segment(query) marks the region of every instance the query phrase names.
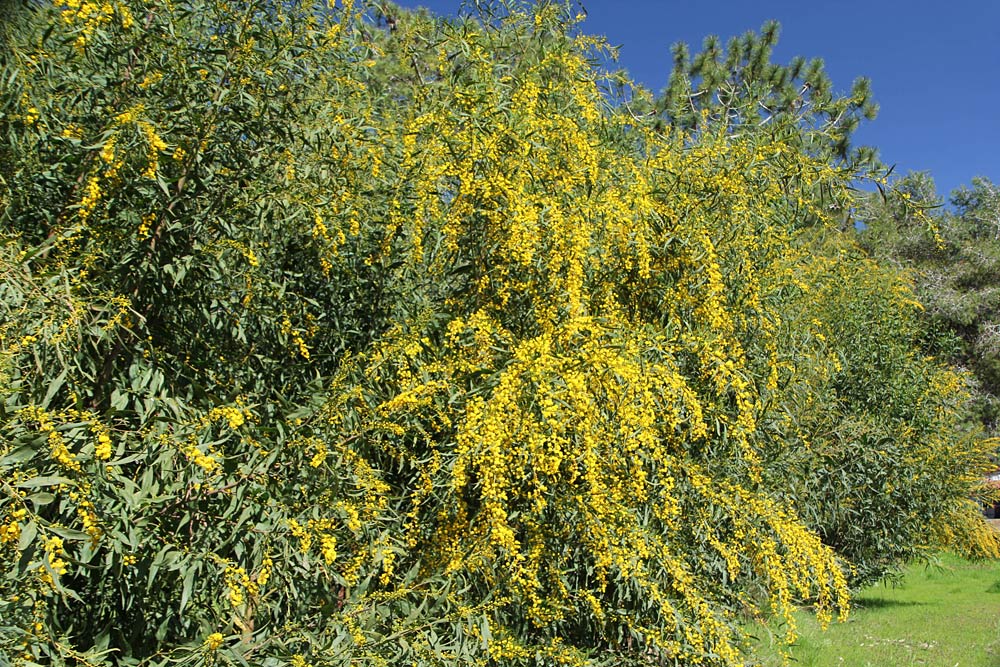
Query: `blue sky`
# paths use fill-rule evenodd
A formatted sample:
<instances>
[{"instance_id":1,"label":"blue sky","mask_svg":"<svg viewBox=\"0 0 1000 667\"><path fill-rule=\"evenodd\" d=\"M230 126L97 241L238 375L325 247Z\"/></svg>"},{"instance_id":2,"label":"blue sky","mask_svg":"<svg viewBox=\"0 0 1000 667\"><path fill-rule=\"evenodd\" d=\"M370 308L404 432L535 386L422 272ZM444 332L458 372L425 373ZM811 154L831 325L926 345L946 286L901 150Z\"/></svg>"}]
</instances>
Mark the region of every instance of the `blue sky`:
<instances>
[{"instance_id":1,"label":"blue sky","mask_svg":"<svg viewBox=\"0 0 1000 667\"><path fill-rule=\"evenodd\" d=\"M786 62L796 55L822 58L837 90L847 92L856 76L871 77L874 95L881 108L877 121L864 123L855 136L855 143L875 145L886 163L895 165L898 176L913 170L930 170L942 195L980 175L1000 184L1000 0L951 0L947 2L924 0L841 0L837 2L801 0L672 0L581 0L589 15L582 29L607 37L610 43L621 46L620 63L638 81L659 92L669 75L671 43L686 40L696 53L705 35L716 34L724 39L758 28L768 19L777 19L783 27L774 60ZM423 6L437 13L454 14L460 9L460 0L404 0L398 4L410 7Z\"/></svg>"}]
</instances>

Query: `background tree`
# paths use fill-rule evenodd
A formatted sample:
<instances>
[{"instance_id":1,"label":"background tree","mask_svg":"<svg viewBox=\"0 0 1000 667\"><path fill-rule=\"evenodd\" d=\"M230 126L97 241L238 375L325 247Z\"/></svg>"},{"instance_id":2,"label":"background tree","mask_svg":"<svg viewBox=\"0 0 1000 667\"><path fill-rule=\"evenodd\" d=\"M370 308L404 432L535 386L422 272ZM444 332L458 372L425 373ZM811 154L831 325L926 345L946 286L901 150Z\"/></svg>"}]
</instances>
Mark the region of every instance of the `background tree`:
<instances>
[{"instance_id":1,"label":"background tree","mask_svg":"<svg viewBox=\"0 0 1000 667\"><path fill-rule=\"evenodd\" d=\"M905 477L929 479L943 473L949 457L935 459L938 472L886 468L888 460L912 461L912 455L886 453L909 438L915 422L924 382L936 382L933 367L925 367L909 352L929 335L926 321L913 318L913 302L903 297L886 311L882 294L886 290L905 295L906 287L889 272L879 277L868 266L855 278L839 272L862 261L849 239L843 247L830 236L809 231L799 240L821 257L838 256L836 269L819 262L806 262L791 270L807 292L805 299L787 302L802 310L783 315L799 324L824 322L825 329L817 329L823 349L835 356L837 365L819 374L805 373L811 396L803 405L797 395L773 398L789 408L787 419L797 426L785 436L802 443L803 447L782 449L773 461L782 488L793 479L794 495L810 525L852 563L852 582L858 585L885 577L920 550L936 527L920 519L909 502L923 493L909 486L905 491L885 480ZM770 21L759 32L731 39L724 50L718 37L707 37L703 50L692 58L685 43L674 46L674 65L667 88L656 102L657 125L697 133L723 131L736 137L753 132L777 137L861 179L879 179L883 169L873 148L851 146L851 135L863 119L873 119L877 111L868 79L858 78L849 95L837 95L820 59L795 58L788 66L770 61L779 33L778 24ZM810 194L810 203L797 211L793 223L809 227L835 214L839 229L853 236L854 194L820 187ZM934 206L933 184L915 177L899 185L892 213L925 231L927 222L910 219L911 212ZM856 283L850 291L825 293L833 276ZM976 434L955 432L948 437L977 438ZM794 349L801 349L795 338L782 338ZM947 409L963 412L963 404L956 403ZM915 234L925 244L927 233Z\"/></svg>"},{"instance_id":2,"label":"background tree","mask_svg":"<svg viewBox=\"0 0 1000 667\"><path fill-rule=\"evenodd\" d=\"M926 349L969 371L976 395L976 414L989 433L996 436L1000 414L1000 240L997 233L1000 189L987 178L974 178L971 187L962 186L951 194L952 210L946 210L934 187L933 179L926 172L916 172L898 180L884 198L871 194L862 200L861 214L866 224L860 235L861 242L876 257L911 271L919 299L926 309L928 332L924 345Z\"/></svg>"},{"instance_id":3,"label":"background tree","mask_svg":"<svg viewBox=\"0 0 1000 667\"><path fill-rule=\"evenodd\" d=\"M875 156L870 148L851 149L850 137L863 119L875 119L878 107L872 98L869 80L863 77L856 79L849 95L838 95L825 71L822 59L795 57L787 66L775 63L770 60L781 31L778 22L771 21L764 24L759 33L749 32L729 40L724 48L718 36L705 38L702 51L692 57L687 43L676 43L673 48L673 66L664 94L656 101L656 110L670 126L692 131L708 121L723 121L735 131L744 131L773 124L776 131L795 128L793 135L804 149L819 155L860 165L872 163Z\"/></svg>"}]
</instances>

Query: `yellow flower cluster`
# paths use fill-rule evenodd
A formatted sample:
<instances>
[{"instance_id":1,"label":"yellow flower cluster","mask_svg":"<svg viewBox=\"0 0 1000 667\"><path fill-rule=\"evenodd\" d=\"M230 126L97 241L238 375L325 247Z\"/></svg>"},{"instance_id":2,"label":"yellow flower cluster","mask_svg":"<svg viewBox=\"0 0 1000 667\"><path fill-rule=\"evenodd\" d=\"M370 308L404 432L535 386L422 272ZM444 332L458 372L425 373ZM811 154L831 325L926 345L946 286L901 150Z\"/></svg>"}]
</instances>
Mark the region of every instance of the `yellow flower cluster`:
<instances>
[{"instance_id":1,"label":"yellow flower cluster","mask_svg":"<svg viewBox=\"0 0 1000 667\"><path fill-rule=\"evenodd\" d=\"M117 124L122 126L127 125L136 121L145 113L145 107L143 103L139 103L127 109L127 110L116 115L115 120Z\"/></svg>"},{"instance_id":2,"label":"yellow flower cluster","mask_svg":"<svg viewBox=\"0 0 1000 667\"><path fill-rule=\"evenodd\" d=\"M247 594L252 598L259 595L261 586L258 579L251 578L242 567L231 566L227 566L224 572L224 581L225 585L228 590L227 597L231 605L236 609L245 603Z\"/></svg>"},{"instance_id":3,"label":"yellow flower cluster","mask_svg":"<svg viewBox=\"0 0 1000 667\"><path fill-rule=\"evenodd\" d=\"M116 156L115 145L115 136L112 136L106 141L99 154L100 159L107 164L113 164Z\"/></svg>"},{"instance_id":4,"label":"yellow flower cluster","mask_svg":"<svg viewBox=\"0 0 1000 667\"><path fill-rule=\"evenodd\" d=\"M287 522L289 531L291 535L299 540L300 551L303 553L307 553L312 545L312 534L295 519L289 519Z\"/></svg>"},{"instance_id":5,"label":"yellow flower cluster","mask_svg":"<svg viewBox=\"0 0 1000 667\"><path fill-rule=\"evenodd\" d=\"M51 457L63 468L67 470L77 471L81 470L81 464L69 450L63 436L57 428L54 420L61 419L63 415L50 413L37 406L28 406L21 409L18 414L23 420L36 422L40 433L46 434Z\"/></svg>"},{"instance_id":6,"label":"yellow flower cluster","mask_svg":"<svg viewBox=\"0 0 1000 667\"><path fill-rule=\"evenodd\" d=\"M272 558L270 556L266 556L262 559L261 566L256 577L256 582L259 587L262 588L266 586L272 575L274 563Z\"/></svg>"},{"instance_id":7,"label":"yellow flower cluster","mask_svg":"<svg viewBox=\"0 0 1000 667\"><path fill-rule=\"evenodd\" d=\"M328 455L329 451L324 442L318 441L315 446L315 452L310 460L309 465L314 468L317 468L325 462Z\"/></svg>"},{"instance_id":8,"label":"yellow flower cluster","mask_svg":"<svg viewBox=\"0 0 1000 667\"><path fill-rule=\"evenodd\" d=\"M6 522L0 524L0 545L11 544L17 544L20 538L21 532L21 527L19 522L23 520L27 513L25 509L21 508L10 513Z\"/></svg>"},{"instance_id":9,"label":"yellow flower cluster","mask_svg":"<svg viewBox=\"0 0 1000 667\"><path fill-rule=\"evenodd\" d=\"M212 409L208 415L208 421L213 422L224 421L228 424L229 428L235 431L246 423L248 414L244 409L232 406L220 406Z\"/></svg>"},{"instance_id":10,"label":"yellow flower cluster","mask_svg":"<svg viewBox=\"0 0 1000 667\"><path fill-rule=\"evenodd\" d=\"M66 574L68 562L63 558L65 554L63 542L62 538L55 536L51 536L43 539L45 554L44 567L38 571L38 575L41 581L52 589L56 588L56 578Z\"/></svg>"},{"instance_id":11,"label":"yellow flower cluster","mask_svg":"<svg viewBox=\"0 0 1000 667\"><path fill-rule=\"evenodd\" d=\"M218 632L214 632L207 636L204 641L204 647L209 651L215 651L224 643L224 636Z\"/></svg>"},{"instance_id":12,"label":"yellow flower cluster","mask_svg":"<svg viewBox=\"0 0 1000 667\"><path fill-rule=\"evenodd\" d=\"M78 205L78 213L82 222L86 222L95 209L100 200L102 193L100 186L100 179L96 176L90 176L84 189L84 194Z\"/></svg>"},{"instance_id":13,"label":"yellow flower cluster","mask_svg":"<svg viewBox=\"0 0 1000 667\"><path fill-rule=\"evenodd\" d=\"M334 233L328 228L320 211L318 210L314 212L314 222L312 230L312 234L313 238L320 242L323 248L323 252L320 258L321 263L321 267L325 275L329 275L333 266L332 259L336 257L340 247L346 243L346 237L342 229L337 229Z\"/></svg>"},{"instance_id":14,"label":"yellow flower cluster","mask_svg":"<svg viewBox=\"0 0 1000 667\"><path fill-rule=\"evenodd\" d=\"M153 125L149 122L141 121L138 124L146 139L147 145L147 166L143 173L143 176L150 179L154 179L159 165L159 157L160 153L166 151L168 147L164 140L158 135Z\"/></svg>"},{"instance_id":15,"label":"yellow flower cluster","mask_svg":"<svg viewBox=\"0 0 1000 667\"><path fill-rule=\"evenodd\" d=\"M320 543L320 547L323 558L326 564L329 565L333 564L337 557L337 540L335 536L331 534L325 534L321 536Z\"/></svg>"},{"instance_id":16,"label":"yellow flower cluster","mask_svg":"<svg viewBox=\"0 0 1000 667\"><path fill-rule=\"evenodd\" d=\"M140 82L138 87L145 89L149 88L160 82L163 78L163 73L158 71L146 73Z\"/></svg>"},{"instance_id":17,"label":"yellow flower cluster","mask_svg":"<svg viewBox=\"0 0 1000 667\"><path fill-rule=\"evenodd\" d=\"M111 23L117 15L122 28L127 30L134 26L134 19L127 5L121 3L107 2L95 2L91 0L66 0L62 4L64 9L63 20L66 24L76 28L77 36L74 43L77 49L82 51L91 40L98 29Z\"/></svg>"},{"instance_id":18,"label":"yellow flower cluster","mask_svg":"<svg viewBox=\"0 0 1000 667\"><path fill-rule=\"evenodd\" d=\"M297 353L305 359L310 359L310 351L304 336L304 332L299 329L294 327L290 319L287 315L282 319L281 326L281 331L283 335L290 338L294 348L293 354Z\"/></svg>"},{"instance_id":19,"label":"yellow flower cluster","mask_svg":"<svg viewBox=\"0 0 1000 667\"><path fill-rule=\"evenodd\" d=\"M201 468L206 473L211 475L219 471L221 465L217 459L215 454L211 452L207 453L203 452L199 446L195 437L191 436L183 448L183 453L188 460Z\"/></svg>"},{"instance_id":20,"label":"yellow flower cluster","mask_svg":"<svg viewBox=\"0 0 1000 667\"><path fill-rule=\"evenodd\" d=\"M129 328L131 325L130 313L132 304L128 297L121 295L116 295L109 300L108 305L114 308L114 312L105 323L102 328L106 331L112 331L119 327Z\"/></svg>"},{"instance_id":21,"label":"yellow flower cluster","mask_svg":"<svg viewBox=\"0 0 1000 667\"><path fill-rule=\"evenodd\" d=\"M142 240L148 238L153 223L158 216L154 213L150 212L143 216L137 233L139 239Z\"/></svg>"},{"instance_id":22,"label":"yellow flower cluster","mask_svg":"<svg viewBox=\"0 0 1000 667\"><path fill-rule=\"evenodd\" d=\"M95 512L94 504L89 500L83 499L78 502L77 513L80 519L84 532L90 536L90 542L93 547L97 546L104 534L99 524L99 520Z\"/></svg>"}]
</instances>

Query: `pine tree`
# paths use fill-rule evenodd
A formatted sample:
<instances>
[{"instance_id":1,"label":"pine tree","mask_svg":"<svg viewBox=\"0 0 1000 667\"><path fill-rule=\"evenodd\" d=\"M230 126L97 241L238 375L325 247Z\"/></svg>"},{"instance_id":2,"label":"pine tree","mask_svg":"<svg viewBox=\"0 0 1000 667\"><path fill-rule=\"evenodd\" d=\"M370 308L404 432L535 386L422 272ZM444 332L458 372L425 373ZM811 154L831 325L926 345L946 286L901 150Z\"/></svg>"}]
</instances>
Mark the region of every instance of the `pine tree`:
<instances>
[{"instance_id":1,"label":"pine tree","mask_svg":"<svg viewBox=\"0 0 1000 667\"><path fill-rule=\"evenodd\" d=\"M772 62L772 55L779 38L780 28L778 22L770 21L763 25L759 33L748 32L738 37L732 37L724 49L718 35L704 39L703 50L692 57L688 45L682 42L673 45L673 66L666 89L657 101L656 109L664 123L687 130L699 129L707 121L724 123L735 131L770 125L787 131L792 127L800 133L803 146L815 153L858 164L868 164L874 161L874 152L868 148L851 149L851 136L863 119L873 120L879 108L872 98L870 80L864 77L856 79L848 96L837 95L821 58L807 60L798 56L785 66Z\"/></svg>"}]
</instances>

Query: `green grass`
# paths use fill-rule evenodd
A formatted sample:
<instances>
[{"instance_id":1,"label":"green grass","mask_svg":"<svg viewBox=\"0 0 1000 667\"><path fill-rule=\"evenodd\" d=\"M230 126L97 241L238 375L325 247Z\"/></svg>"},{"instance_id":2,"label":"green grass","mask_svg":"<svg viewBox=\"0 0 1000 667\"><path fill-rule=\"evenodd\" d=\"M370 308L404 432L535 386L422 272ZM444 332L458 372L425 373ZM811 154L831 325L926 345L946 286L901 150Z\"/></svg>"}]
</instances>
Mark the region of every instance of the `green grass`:
<instances>
[{"instance_id":1,"label":"green grass","mask_svg":"<svg viewBox=\"0 0 1000 667\"><path fill-rule=\"evenodd\" d=\"M834 623L824 632L813 617L804 611L797 614L799 639L791 649L792 665L816 667L901 667L918 665L929 667L1000 667L1000 563L974 563L946 554L941 556L939 566L914 565L909 567L899 585L878 585L865 590L855 597L850 618L846 623ZM756 657L762 665L770 667L782 664L778 645L783 629L761 627L754 632L759 638Z\"/></svg>"}]
</instances>

